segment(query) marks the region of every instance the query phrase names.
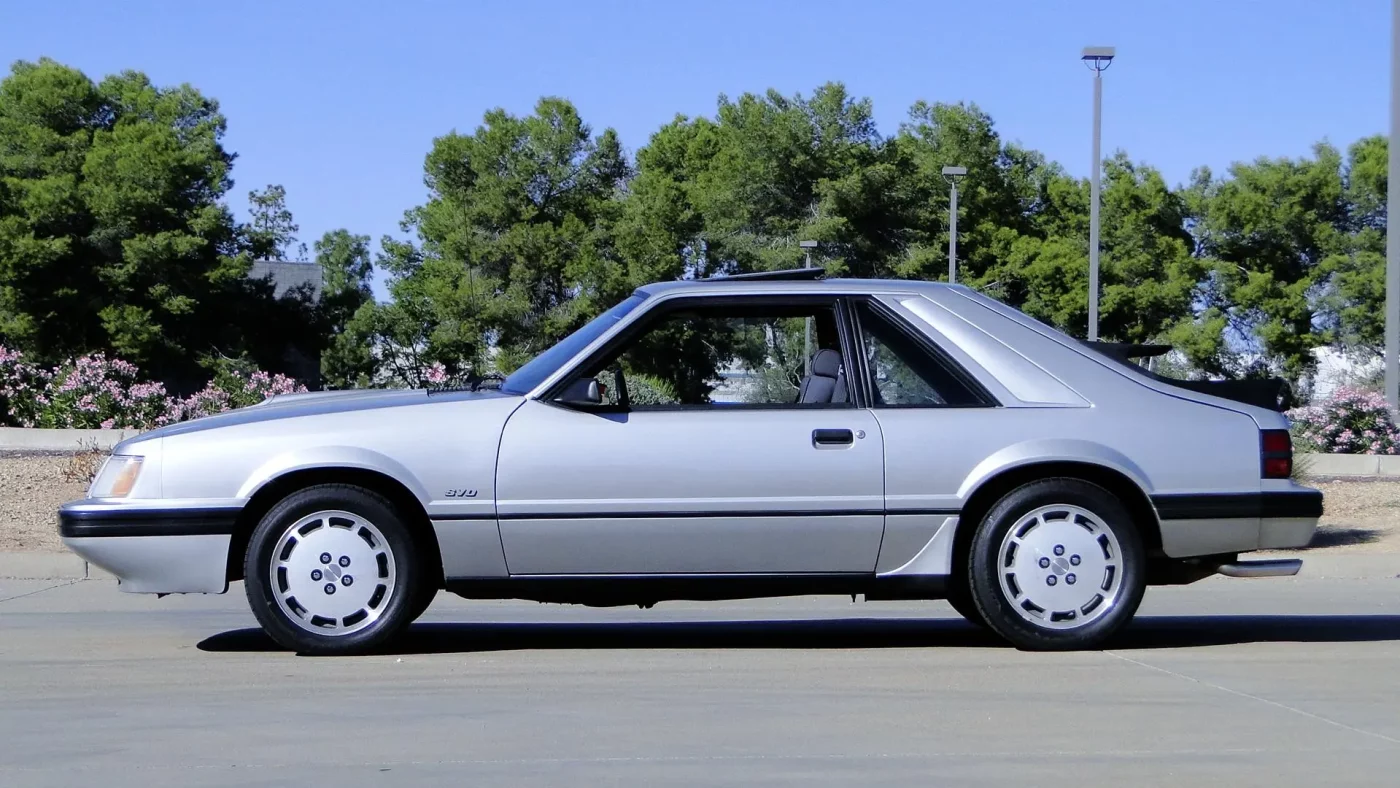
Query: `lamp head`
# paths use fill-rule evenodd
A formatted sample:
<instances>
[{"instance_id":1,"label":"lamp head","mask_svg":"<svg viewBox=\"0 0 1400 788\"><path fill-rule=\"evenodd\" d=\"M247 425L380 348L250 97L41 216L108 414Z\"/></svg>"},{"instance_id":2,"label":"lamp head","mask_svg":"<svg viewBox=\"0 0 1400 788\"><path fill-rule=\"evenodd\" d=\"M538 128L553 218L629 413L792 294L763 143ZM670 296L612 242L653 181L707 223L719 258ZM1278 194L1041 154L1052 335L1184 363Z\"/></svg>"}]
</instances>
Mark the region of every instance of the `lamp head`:
<instances>
[{"instance_id":1,"label":"lamp head","mask_svg":"<svg viewBox=\"0 0 1400 788\"><path fill-rule=\"evenodd\" d=\"M1115 47L1091 46L1082 50L1081 58L1088 67L1096 71L1102 71L1106 69L1115 57L1116 51Z\"/></svg>"}]
</instances>

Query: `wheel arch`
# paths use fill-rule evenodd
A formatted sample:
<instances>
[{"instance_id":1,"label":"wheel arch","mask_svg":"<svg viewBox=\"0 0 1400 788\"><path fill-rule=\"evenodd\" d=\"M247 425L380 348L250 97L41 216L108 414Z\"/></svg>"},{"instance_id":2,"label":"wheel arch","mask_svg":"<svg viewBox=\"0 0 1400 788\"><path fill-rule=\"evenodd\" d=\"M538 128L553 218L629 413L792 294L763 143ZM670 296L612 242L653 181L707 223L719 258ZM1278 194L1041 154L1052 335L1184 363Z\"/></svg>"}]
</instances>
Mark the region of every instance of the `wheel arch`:
<instances>
[{"instance_id":1,"label":"wheel arch","mask_svg":"<svg viewBox=\"0 0 1400 788\"><path fill-rule=\"evenodd\" d=\"M1128 510L1150 556L1161 549L1160 525L1156 511L1142 485L1120 469L1092 461L1055 459L1025 462L1003 468L985 477L977 483L966 498L961 510L952 548L954 568L964 566L978 523L999 500L1016 488L1028 483L1047 478L1069 478L1082 480L1102 487L1119 499Z\"/></svg>"},{"instance_id":2,"label":"wheel arch","mask_svg":"<svg viewBox=\"0 0 1400 788\"><path fill-rule=\"evenodd\" d=\"M362 467L329 465L294 469L270 478L254 491L239 514L230 542L226 573L229 583L243 578L244 557L251 535L261 520L277 503L296 491L321 484L349 484L365 488L386 498L402 516L413 533L426 565L437 588L443 587L443 562L436 535L422 502L405 483L382 471Z\"/></svg>"}]
</instances>

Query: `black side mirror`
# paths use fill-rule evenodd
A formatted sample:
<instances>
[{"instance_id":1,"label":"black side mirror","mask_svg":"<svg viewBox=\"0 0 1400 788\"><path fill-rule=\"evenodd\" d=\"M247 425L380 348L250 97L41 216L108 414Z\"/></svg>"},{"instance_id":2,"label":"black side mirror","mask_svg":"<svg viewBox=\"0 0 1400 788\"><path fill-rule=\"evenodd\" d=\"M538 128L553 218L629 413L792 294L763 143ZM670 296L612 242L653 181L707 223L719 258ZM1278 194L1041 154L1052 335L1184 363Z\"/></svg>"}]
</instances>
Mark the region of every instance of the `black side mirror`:
<instances>
[{"instance_id":1,"label":"black side mirror","mask_svg":"<svg viewBox=\"0 0 1400 788\"><path fill-rule=\"evenodd\" d=\"M602 396L596 379L590 377L577 379L569 383L555 400L561 404L573 406L582 406L586 407L602 405Z\"/></svg>"}]
</instances>

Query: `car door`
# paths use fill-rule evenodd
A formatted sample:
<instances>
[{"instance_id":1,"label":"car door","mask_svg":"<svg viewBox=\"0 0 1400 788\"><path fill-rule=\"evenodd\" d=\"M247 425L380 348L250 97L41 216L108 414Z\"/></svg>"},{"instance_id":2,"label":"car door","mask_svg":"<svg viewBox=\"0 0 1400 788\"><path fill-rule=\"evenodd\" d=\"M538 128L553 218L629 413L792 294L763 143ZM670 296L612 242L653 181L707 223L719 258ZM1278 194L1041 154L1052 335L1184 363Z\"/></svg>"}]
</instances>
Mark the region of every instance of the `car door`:
<instances>
[{"instance_id":1,"label":"car door","mask_svg":"<svg viewBox=\"0 0 1400 788\"><path fill-rule=\"evenodd\" d=\"M766 299L732 299L717 308L680 301L645 317L630 337L580 363L571 380L614 381L611 396L628 398L594 407L557 401L557 391L571 389L569 378L553 391L523 404L504 426L496 482L500 529L509 572L529 575L640 574L856 573L873 571L883 530L883 448L878 423L844 384L848 346L835 301L794 302ZM744 314L742 331L704 322ZM807 335L797 340L792 328L805 320ZM742 353L748 360L739 364L729 353ZM780 317L756 319L767 310ZM695 326L677 323L694 317Z\"/></svg>"}]
</instances>

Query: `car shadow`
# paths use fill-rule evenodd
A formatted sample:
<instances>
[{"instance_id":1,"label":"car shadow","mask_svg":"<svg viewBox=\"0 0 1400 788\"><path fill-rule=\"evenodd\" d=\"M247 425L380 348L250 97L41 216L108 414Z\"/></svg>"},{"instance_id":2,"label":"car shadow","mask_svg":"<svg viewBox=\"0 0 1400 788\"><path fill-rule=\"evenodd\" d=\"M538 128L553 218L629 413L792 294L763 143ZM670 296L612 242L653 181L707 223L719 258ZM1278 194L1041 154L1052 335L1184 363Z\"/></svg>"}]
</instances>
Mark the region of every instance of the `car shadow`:
<instances>
[{"instance_id":1,"label":"car shadow","mask_svg":"<svg viewBox=\"0 0 1400 788\"><path fill-rule=\"evenodd\" d=\"M958 619L843 618L814 620L666 622L509 623L416 623L383 654L431 654L534 650L657 649L874 649L897 648L1010 648L987 630ZM1346 616L1264 615L1256 616L1146 616L1136 619L1104 648L1115 650L1182 648L1264 642L1339 642L1400 641L1400 616L1380 615ZM206 652L267 652L284 651L259 629L249 628L215 634L197 645Z\"/></svg>"},{"instance_id":2,"label":"car shadow","mask_svg":"<svg viewBox=\"0 0 1400 788\"><path fill-rule=\"evenodd\" d=\"M1307 548L1318 548L1344 546L1374 543L1380 541L1384 535L1381 531L1364 527L1340 525L1324 525L1317 528Z\"/></svg>"}]
</instances>

